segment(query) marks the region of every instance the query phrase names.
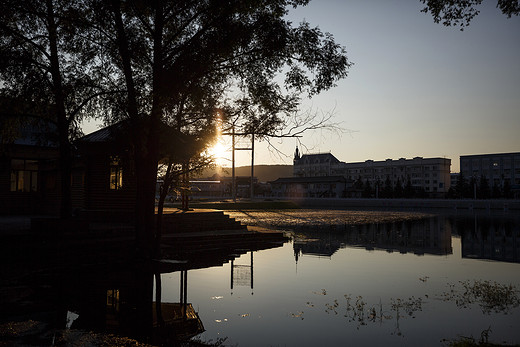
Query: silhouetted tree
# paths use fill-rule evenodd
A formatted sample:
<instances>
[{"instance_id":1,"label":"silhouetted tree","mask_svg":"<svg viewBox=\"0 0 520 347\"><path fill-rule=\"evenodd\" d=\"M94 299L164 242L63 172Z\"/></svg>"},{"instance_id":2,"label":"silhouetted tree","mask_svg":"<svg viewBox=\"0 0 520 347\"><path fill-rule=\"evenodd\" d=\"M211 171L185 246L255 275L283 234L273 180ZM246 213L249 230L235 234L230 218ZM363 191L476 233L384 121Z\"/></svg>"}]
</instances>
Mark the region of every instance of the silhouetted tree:
<instances>
[{"instance_id":1,"label":"silhouetted tree","mask_svg":"<svg viewBox=\"0 0 520 347\"><path fill-rule=\"evenodd\" d=\"M455 187L456 197L460 199L464 198L468 198L471 197L471 190L465 176L464 176L462 172L459 175L456 186Z\"/></svg>"},{"instance_id":2,"label":"silhouetted tree","mask_svg":"<svg viewBox=\"0 0 520 347\"><path fill-rule=\"evenodd\" d=\"M408 174L407 178L406 185L405 185L403 194L405 198L413 198L414 196L414 190L412 185L410 176Z\"/></svg>"},{"instance_id":3,"label":"silhouetted tree","mask_svg":"<svg viewBox=\"0 0 520 347\"><path fill-rule=\"evenodd\" d=\"M503 188L503 194L502 194L504 198L509 199L513 198L513 194L511 184L509 179L505 179L504 181Z\"/></svg>"},{"instance_id":4,"label":"silhouetted tree","mask_svg":"<svg viewBox=\"0 0 520 347\"><path fill-rule=\"evenodd\" d=\"M361 176L358 176L358 178L354 183L354 188L360 190L364 188L364 186Z\"/></svg>"},{"instance_id":5,"label":"silhouetted tree","mask_svg":"<svg viewBox=\"0 0 520 347\"><path fill-rule=\"evenodd\" d=\"M477 198L479 197L475 197L475 193L477 190L477 182L476 178L472 176L469 181L468 188L468 192L467 190L465 198Z\"/></svg>"},{"instance_id":6,"label":"silhouetted tree","mask_svg":"<svg viewBox=\"0 0 520 347\"><path fill-rule=\"evenodd\" d=\"M482 0L421 0L422 3L426 5L421 11L426 13L430 12L434 19L435 23L440 23L442 20L442 24L446 26L460 26L460 30L462 30L469 25L472 19L479 14L480 11L476 8L482 3ZM520 12L520 4L518 0L497 0L497 7L509 18L514 15L517 16Z\"/></svg>"},{"instance_id":7,"label":"silhouetted tree","mask_svg":"<svg viewBox=\"0 0 520 347\"><path fill-rule=\"evenodd\" d=\"M478 192L477 194L479 199L489 199L491 196L491 191L489 186L488 179L484 176L482 175L480 178L478 186Z\"/></svg>"},{"instance_id":8,"label":"silhouetted tree","mask_svg":"<svg viewBox=\"0 0 520 347\"><path fill-rule=\"evenodd\" d=\"M493 199L497 199L501 197L502 197L502 193L500 188L496 181L493 183L492 192L492 197Z\"/></svg>"},{"instance_id":9,"label":"silhouetted tree","mask_svg":"<svg viewBox=\"0 0 520 347\"><path fill-rule=\"evenodd\" d=\"M384 198L392 198L393 196L393 187L389 176L387 176L385 180L384 187L381 193L381 197Z\"/></svg>"},{"instance_id":10,"label":"silhouetted tree","mask_svg":"<svg viewBox=\"0 0 520 347\"><path fill-rule=\"evenodd\" d=\"M83 1L48 0L44 1L28 0L23 1L5 0L0 3L0 94L15 99L22 103L39 105L38 111L33 108L32 113L53 122L56 126L55 140L59 147L59 162L61 186L61 204L60 211L61 217L66 218L71 215L71 176L72 154L71 140L80 133L78 126L80 121L101 91L97 82L99 75L97 70L91 69L95 51L91 43L80 34L83 29L81 24Z\"/></svg>"},{"instance_id":11,"label":"silhouetted tree","mask_svg":"<svg viewBox=\"0 0 520 347\"><path fill-rule=\"evenodd\" d=\"M364 184L362 196L364 198L369 198L374 196L374 190L367 178Z\"/></svg>"},{"instance_id":12,"label":"silhouetted tree","mask_svg":"<svg viewBox=\"0 0 520 347\"><path fill-rule=\"evenodd\" d=\"M304 5L308 1L300 0L246 2L235 0L223 3L215 1L153 1L149 2L112 0L107 2L91 0L95 10L89 20L94 23L93 37L100 38L100 56L113 63L113 86L125 85L125 93L119 95L115 103L122 107L108 115L110 120L122 118L143 119L142 126L133 131L135 164L137 183L136 229L144 257L149 255L153 238L155 183L159 158L159 123L165 121L187 135L200 125L210 126L217 110L214 106L225 104L220 108L223 117L233 116L236 106L225 107L226 92L232 92L257 112L250 124L255 127L276 126L283 122L281 115L297 106L300 92L311 96L332 87L338 79L345 77L349 66L344 49L335 43L331 35L323 33L305 22L294 28L285 17L290 6ZM275 81L275 76L285 71L286 94Z\"/></svg>"},{"instance_id":13,"label":"silhouetted tree","mask_svg":"<svg viewBox=\"0 0 520 347\"><path fill-rule=\"evenodd\" d=\"M394 198L402 198L404 194L404 190L400 179L399 177L395 185L394 190Z\"/></svg>"}]
</instances>

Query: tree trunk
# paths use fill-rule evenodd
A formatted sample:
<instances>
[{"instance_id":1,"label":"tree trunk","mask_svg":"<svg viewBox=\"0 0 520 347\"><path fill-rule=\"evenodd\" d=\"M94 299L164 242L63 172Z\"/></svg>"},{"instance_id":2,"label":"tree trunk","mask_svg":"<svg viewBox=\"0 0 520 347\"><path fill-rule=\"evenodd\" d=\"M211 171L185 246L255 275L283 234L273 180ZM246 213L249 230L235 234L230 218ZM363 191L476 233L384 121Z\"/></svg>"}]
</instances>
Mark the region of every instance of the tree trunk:
<instances>
[{"instance_id":1,"label":"tree trunk","mask_svg":"<svg viewBox=\"0 0 520 347\"><path fill-rule=\"evenodd\" d=\"M129 44L122 17L120 0L112 0L111 4L114 17L117 40L127 91L128 102L127 111L130 119L135 121L132 127L132 135L135 149L134 154L135 159L136 187L135 222L137 257L147 259L152 256L153 246L155 203L155 188L158 162L157 121L153 121L154 115L153 109L150 119L145 120L139 119L136 88L134 83L132 65L132 56L129 49Z\"/></svg>"},{"instance_id":2,"label":"tree trunk","mask_svg":"<svg viewBox=\"0 0 520 347\"><path fill-rule=\"evenodd\" d=\"M60 217L65 219L70 217L72 213L71 184L72 162L72 152L69 137L69 121L66 114L62 80L59 61L57 42L58 43L54 9L52 0L46 0L47 12L47 25L49 37L50 59L50 71L52 78L55 101L59 141L59 154L60 158L59 163L61 187Z\"/></svg>"}]
</instances>

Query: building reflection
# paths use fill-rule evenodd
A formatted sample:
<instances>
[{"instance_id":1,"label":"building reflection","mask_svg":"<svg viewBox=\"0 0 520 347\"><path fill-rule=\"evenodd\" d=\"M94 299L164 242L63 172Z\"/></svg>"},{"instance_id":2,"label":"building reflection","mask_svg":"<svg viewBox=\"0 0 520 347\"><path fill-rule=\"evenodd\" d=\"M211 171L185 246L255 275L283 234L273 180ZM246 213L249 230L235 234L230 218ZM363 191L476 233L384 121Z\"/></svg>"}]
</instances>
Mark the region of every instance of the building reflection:
<instances>
[{"instance_id":1,"label":"building reflection","mask_svg":"<svg viewBox=\"0 0 520 347\"><path fill-rule=\"evenodd\" d=\"M250 255L250 262L247 264L236 264L234 260L231 261L231 271L230 275L231 279L230 284L231 294L232 296L234 287L239 286L245 287L249 286L251 290L251 295L253 295L254 284L254 280L253 273L254 275L253 266L254 262L253 261L253 253L251 250Z\"/></svg>"},{"instance_id":2,"label":"building reflection","mask_svg":"<svg viewBox=\"0 0 520 347\"><path fill-rule=\"evenodd\" d=\"M479 216L475 216L466 218L458 218L451 221L456 231L461 237L462 258L483 259L498 261L520 263L520 224L512 218L499 218L487 216Z\"/></svg>"},{"instance_id":3,"label":"building reflection","mask_svg":"<svg viewBox=\"0 0 520 347\"><path fill-rule=\"evenodd\" d=\"M297 233L293 241L294 251L296 262L301 255L307 255L323 257L331 257L337 250L347 247L359 247L370 251L375 250L383 250L389 252L412 253L418 255L430 254L435 255L443 255L452 254L451 235L451 228L442 217L436 217L417 220L347 226L340 230L336 229L328 231L310 231Z\"/></svg>"},{"instance_id":4,"label":"building reflection","mask_svg":"<svg viewBox=\"0 0 520 347\"><path fill-rule=\"evenodd\" d=\"M350 247L364 248L369 251L383 250L387 252L412 253L418 255L447 255L453 253L451 238L455 235L459 235L461 239L461 253L463 258L474 259L483 259L507 262L520 262L520 221L512 217L476 214L471 216L464 215L454 216L439 216L417 220L409 221L348 226L340 230L336 229L315 231L311 230L297 232L293 239L293 249L296 262L303 255L331 258L339 249Z\"/></svg>"},{"instance_id":5,"label":"building reflection","mask_svg":"<svg viewBox=\"0 0 520 347\"><path fill-rule=\"evenodd\" d=\"M231 289L235 286L249 285L253 291L253 252L262 249L278 247L284 243L280 243L257 244L247 248L237 249L216 250L181 261L166 260L153 262L145 266L138 264L125 269L118 269L82 272L78 271L63 272L56 276L53 286L58 319L57 324L60 329L66 328L115 334L132 338L156 345L168 345L194 337L204 331L203 321L188 298L189 270L222 265L231 262ZM161 274L179 272L179 302L162 302L162 291ZM235 264L236 259L250 252L250 262L246 264Z\"/></svg>"}]
</instances>

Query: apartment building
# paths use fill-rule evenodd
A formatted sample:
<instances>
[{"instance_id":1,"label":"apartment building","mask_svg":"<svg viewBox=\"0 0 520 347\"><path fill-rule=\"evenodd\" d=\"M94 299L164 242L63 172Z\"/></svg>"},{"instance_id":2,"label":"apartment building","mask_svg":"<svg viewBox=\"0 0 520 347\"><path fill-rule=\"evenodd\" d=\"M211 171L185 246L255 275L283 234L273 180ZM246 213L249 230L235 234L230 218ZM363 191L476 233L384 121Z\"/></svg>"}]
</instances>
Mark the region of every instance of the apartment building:
<instances>
[{"instance_id":1,"label":"apartment building","mask_svg":"<svg viewBox=\"0 0 520 347\"><path fill-rule=\"evenodd\" d=\"M385 182L387 178L391 181L392 185L396 185L398 181L404 186L410 179L412 187L422 189L431 196L442 196L450 189L450 172L451 160L446 158L430 158L416 157L412 159L401 158L397 160L388 159L381 161L367 160L363 162L356 162L350 163L342 162L329 153L308 154L300 156L298 151L296 151L293 166L293 176L298 177L337 176L342 176L349 180L355 181L360 179L364 182L368 181L373 186L380 185Z\"/></svg>"},{"instance_id":2,"label":"apartment building","mask_svg":"<svg viewBox=\"0 0 520 347\"><path fill-rule=\"evenodd\" d=\"M467 179L475 178L478 181L482 176L488 179L490 187L491 186L495 185L502 188L506 185L510 186L515 191L520 190L520 152L515 152L511 153L502 153L488 154L468 155L460 156L460 169L463 176Z\"/></svg>"}]
</instances>

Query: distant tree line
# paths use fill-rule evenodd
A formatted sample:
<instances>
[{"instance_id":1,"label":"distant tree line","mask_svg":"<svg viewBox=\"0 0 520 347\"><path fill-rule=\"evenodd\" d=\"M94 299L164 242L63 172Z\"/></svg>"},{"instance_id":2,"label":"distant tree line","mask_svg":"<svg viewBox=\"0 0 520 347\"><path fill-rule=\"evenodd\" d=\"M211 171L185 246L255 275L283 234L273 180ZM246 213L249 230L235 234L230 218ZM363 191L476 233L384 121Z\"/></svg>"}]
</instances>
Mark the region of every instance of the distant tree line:
<instances>
[{"instance_id":1,"label":"distant tree line","mask_svg":"<svg viewBox=\"0 0 520 347\"><path fill-rule=\"evenodd\" d=\"M503 186L495 182L491 186L487 177L481 176L479 180L473 177L468 179L461 173L455 186L450 187L445 197L449 199L512 199L514 196L511 185L510 180L503 180ZM358 177L353 186L356 191L360 191L362 198L421 198L426 198L430 197L423 187L413 187L409 176L406 181L397 180L394 185L389 177L382 181L371 182L367 180L363 181L361 177Z\"/></svg>"},{"instance_id":2,"label":"distant tree line","mask_svg":"<svg viewBox=\"0 0 520 347\"><path fill-rule=\"evenodd\" d=\"M361 196L365 198L428 198L428 193L421 187L413 187L409 176L406 181L402 181L399 178L394 185L388 176L384 181L378 180L372 183L367 180L363 181L360 176L354 183L354 189L361 192Z\"/></svg>"},{"instance_id":3,"label":"distant tree line","mask_svg":"<svg viewBox=\"0 0 520 347\"><path fill-rule=\"evenodd\" d=\"M460 174L457 183L448 190L447 198L456 199L474 198L481 199L510 199L514 197L510 181L502 179L503 185L501 185L495 182L490 186L489 180L484 176L482 176L478 179L474 177L466 178L461 172Z\"/></svg>"}]
</instances>

